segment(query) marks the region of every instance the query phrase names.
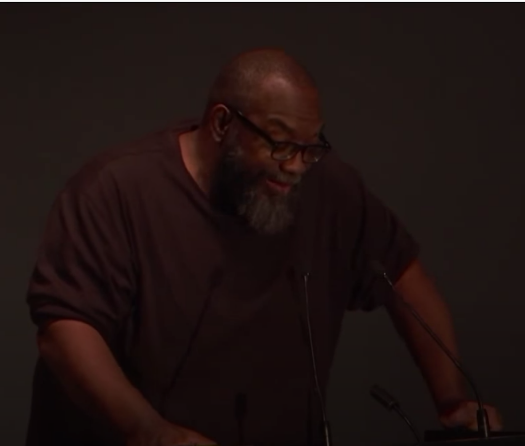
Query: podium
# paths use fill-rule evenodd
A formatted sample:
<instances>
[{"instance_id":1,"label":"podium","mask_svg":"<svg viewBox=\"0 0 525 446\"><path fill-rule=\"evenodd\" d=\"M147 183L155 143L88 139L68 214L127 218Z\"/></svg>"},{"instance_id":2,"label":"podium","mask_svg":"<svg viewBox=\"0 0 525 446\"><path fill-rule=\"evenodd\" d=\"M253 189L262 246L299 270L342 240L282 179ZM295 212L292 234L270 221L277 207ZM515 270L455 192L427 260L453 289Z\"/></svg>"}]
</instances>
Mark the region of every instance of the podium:
<instances>
[{"instance_id":1,"label":"podium","mask_svg":"<svg viewBox=\"0 0 525 446\"><path fill-rule=\"evenodd\" d=\"M438 431L427 431L425 432L422 444L430 446L508 446L525 446L525 432L520 432L505 431L499 432L490 432L490 438L480 438L476 432L465 430L442 430Z\"/></svg>"}]
</instances>

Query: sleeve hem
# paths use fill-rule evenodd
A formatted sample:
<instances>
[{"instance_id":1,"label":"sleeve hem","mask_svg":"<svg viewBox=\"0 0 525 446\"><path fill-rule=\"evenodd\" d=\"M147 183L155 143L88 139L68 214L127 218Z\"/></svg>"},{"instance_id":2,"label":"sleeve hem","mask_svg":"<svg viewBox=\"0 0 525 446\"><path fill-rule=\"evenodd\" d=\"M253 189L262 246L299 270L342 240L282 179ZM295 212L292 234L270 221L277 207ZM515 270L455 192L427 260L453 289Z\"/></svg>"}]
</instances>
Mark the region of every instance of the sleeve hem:
<instances>
[{"instance_id":1,"label":"sleeve hem","mask_svg":"<svg viewBox=\"0 0 525 446\"><path fill-rule=\"evenodd\" d=\"M46 330L49 326L55 322L67 320L81 322L96 330L108 345L111 345L111 341L112 337L109 330L93 319L82 315L71 313L61 312L61 314L47 314L33 315L32 317L33 321L37 327L39 334Z\"/></svg>"}]
</instances>

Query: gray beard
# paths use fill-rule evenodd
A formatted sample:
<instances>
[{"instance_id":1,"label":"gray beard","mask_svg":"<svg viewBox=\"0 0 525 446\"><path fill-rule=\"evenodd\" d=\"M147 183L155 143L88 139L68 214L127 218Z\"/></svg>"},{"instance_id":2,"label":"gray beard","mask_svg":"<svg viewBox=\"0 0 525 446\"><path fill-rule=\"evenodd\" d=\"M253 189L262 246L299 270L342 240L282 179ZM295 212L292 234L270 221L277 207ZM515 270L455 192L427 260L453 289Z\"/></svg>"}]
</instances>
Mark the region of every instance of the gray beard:
<instances>
[{"instance_id":1,"label":"gray beard","mask_svg":"<svg viewBox=\"0 0 525 446\"><path fill-rule=\"evenodd\" d=\"M244 164L242 151L238 148L232 148L226 152L219 164L215 174L210 195L213 203L222 211L231 215L236 215L244 219L249 226L261 235L275 235L283 232L292 226L295 220L299 193L299 177L281 172L270 173L265 171L255 172L250 172ZM297 182L287 194L273 194L264 188L264 181L267 177L278 181L287 182Z\"/></svg>"}]
</instances>

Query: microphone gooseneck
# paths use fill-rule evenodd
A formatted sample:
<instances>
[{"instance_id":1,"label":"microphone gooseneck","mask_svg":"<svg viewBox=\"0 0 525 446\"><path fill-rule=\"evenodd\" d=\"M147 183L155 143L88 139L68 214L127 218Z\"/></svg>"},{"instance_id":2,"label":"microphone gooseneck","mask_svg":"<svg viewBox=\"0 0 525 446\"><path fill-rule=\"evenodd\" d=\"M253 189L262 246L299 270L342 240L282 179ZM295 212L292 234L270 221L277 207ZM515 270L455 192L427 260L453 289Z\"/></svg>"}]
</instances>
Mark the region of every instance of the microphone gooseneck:
<instances>
[{"instance_id":1,"label":"microphone gooseneck","mask_svg":"<svg viewBox=\"0 0 525 446\"><path fill-rule=\"evenodd\" d=\"M428 324L412 305L408 302L398 293L384 268L379 263L375 263L375 268L381 277L382 276L392 290L397 299L409 310L411 314L431 337L457 368L463 375L470 386L476 398L478 406L477 415L478 432L481 438L489 438L489 431L488 416L483 403L480 393L471 376L463 366L441 339Z\"/></svg>"},{"instance_id":2,"label":"microphone gooseneck","mask_svg":"<svg viewBox=\"0 0 525 446\"><path fill-rule=\"evenodd\" d=\"M390 411L394 410L404 421L410 429L416 440L417 444L421 444L421 440L419 435L413 424L406 413L402 409L398 401L384 389L378 386L379 385L375 385L370 389L370 393L372 397L388 410Z\"/></svg>"},{"instance_id":3,"label":"microphone gooseneck","mask_svg":"<svg viewBox=\"0 0 525 446\"><path fill-rule=\"evenodd\" d=\"M235 413L237 421L238 433L238 446L245 446L245 422L247 410L247 397L245 393L240 392L236 395L235 402Z\"/></svg>"},{"instance_id":4,"label":"microphone gooseneck","mask_svg":"<svg viewBox=\"0 0 525 446\"><path fill-rule=\"evenodd\" d=\"M304 293L305 295L306 317L310 351L310 356L316 391L319 398L323 421L323 433L325 442L325 446L332 446L330 427L326 412L326 408L318 377L317 367L312 332L308 288L308 280L310 276L309 271L303 274Z\"/></svg>"}]
</instances>

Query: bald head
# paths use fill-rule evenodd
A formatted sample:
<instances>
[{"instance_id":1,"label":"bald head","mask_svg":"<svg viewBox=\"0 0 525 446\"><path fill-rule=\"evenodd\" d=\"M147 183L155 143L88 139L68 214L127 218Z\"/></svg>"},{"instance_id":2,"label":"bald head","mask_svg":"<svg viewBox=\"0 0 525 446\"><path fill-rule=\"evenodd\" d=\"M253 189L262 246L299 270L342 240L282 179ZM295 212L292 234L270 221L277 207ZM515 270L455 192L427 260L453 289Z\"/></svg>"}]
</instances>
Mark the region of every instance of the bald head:
<instances>
[{"instance_id":1,"label":"bald head","mask_svg":"<svg viewBox=\"0 0 525 446\"><path fill-rule=\"evenodd\" d=\"M224 212L234 214L242 218L256 231L266 234L275 234L288 228L294 220L301 178L310 168L311 158L304 155L325 148L325 140L322 131L323 124L315 82L305 68L280 49L259 49L243 53L231 60L222 68L211 89L205 114L196 135L194 170L201 179L213 205Z\"/></svg>"},{"instance_id":2,"label":"bald head","mask_svg":"<svg viewBox=\"0 0 525 446\"><path fill-rule=\"evenodd\" d=\"M264 109L272 95L282 97L282 93L295 96L304 94L309 95L317 95L317 89L313 78L302 65L282 50L262 48L242 53L231 60L223 67L212 86L208 100L208 107L212 107L217 104L228 104L243 110L254 109Z\"/></svg>"}]
</instances>

